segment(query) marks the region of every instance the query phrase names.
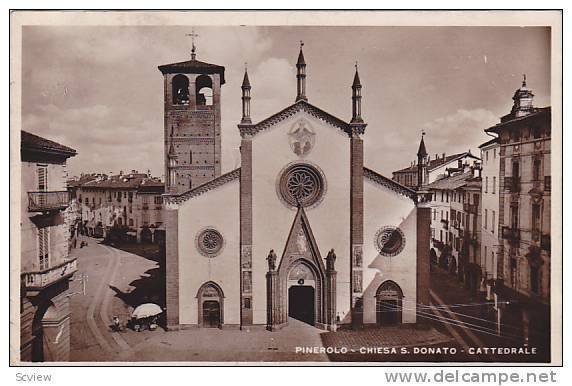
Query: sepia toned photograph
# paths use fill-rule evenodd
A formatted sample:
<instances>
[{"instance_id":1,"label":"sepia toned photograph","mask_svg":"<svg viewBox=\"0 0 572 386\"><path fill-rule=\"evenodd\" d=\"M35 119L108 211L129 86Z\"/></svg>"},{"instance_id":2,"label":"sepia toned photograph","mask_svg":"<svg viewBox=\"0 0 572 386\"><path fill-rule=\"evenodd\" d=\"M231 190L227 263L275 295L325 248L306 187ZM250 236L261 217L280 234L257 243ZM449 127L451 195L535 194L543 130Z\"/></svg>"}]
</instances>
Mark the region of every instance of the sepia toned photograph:
<instances>
[{"instance_id":1,"label":"sepia toned photograph","mask_svg":"<svg viewBox=\"0 0 572 386\"><path fill-rule=\"evenodd\" d=\"M515 364L558 365L562 362L562 82L561 11L242 12L172 11L15 11L11 12L10 93L10 363L16 365L244 364Z\"/></svg>"}]
</instances>

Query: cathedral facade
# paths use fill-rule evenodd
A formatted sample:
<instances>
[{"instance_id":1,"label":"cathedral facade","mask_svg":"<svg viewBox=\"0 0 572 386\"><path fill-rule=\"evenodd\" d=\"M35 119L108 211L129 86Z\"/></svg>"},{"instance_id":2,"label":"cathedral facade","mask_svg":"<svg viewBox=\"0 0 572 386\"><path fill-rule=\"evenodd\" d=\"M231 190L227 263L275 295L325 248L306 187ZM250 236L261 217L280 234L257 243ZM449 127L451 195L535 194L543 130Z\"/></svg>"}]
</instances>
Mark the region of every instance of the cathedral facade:
<instances>
[{"instance_id":1,"label":"cathedral facade","mask_svg":"<svg viewBox=\"0 0 572 386\"><path fill-rule=\"evenodd\" d=\"M208 327L265 328L272 331L287 326L290 317L333 332L341 326L387 325L418 322L418 306L428 305L430 211L422 189L414 191L364 166L363 141L367 126L361 115L361 84L356 66L352 91L352 119L346 122L308 102L306 95L306 65L301 46L297 64L297 95L293 104L255 124L250 117L250 81L246 72L242 84L242 119L239 123L241 166L227 173L220 175L220 87L224 82L224 67L197 61L194 52L190 61L158 67L164 75L165 93L166 243L166 273L167 322L169 328ZM212 105L204 104L205 96L198 92L199 85L212 84Z\"/></svg>"}]
</instances>

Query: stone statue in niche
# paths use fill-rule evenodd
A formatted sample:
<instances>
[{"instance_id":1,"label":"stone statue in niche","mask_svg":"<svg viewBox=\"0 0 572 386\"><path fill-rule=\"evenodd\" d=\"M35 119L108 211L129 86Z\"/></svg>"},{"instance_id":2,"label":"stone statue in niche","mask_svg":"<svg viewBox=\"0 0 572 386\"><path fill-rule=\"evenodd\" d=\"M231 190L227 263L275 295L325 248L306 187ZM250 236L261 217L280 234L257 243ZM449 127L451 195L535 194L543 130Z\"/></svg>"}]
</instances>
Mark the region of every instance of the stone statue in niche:
<instances>
[{"instance_id":1,"label":"stone statue in niche","mask_svg":"<svg viewBox=\"0 0 572 386\"><path fill-rule=\"evenodd\" d=\"M328 254L326 260L326 267L328 271L334 271L335 269L335 262L337 257L333 248L328 252Z\"/></svg>"},{"instance_id":2,"label":"stone statue in niche","mask_svg":"<svg viewBox=\"0 0 572 386\"><path fill-rule=\"evenodd\" d=\"M360 271L354 271L352 277L353 275L353 291L354 293L358 293L362 292L362 272Z\"/></svg>"},{"instance_id":3,"label":"stone statue in niche","mask_svg":"<svg viewBox=\"0 0 572 386\"><path fill-rule=\"evenodd\" d=\"M273 249L271 249L267 257L269 271L274 271L276 268L276 263L277 257Z\"/></svg>"},{"instance_id":4,"label":"stone statue in niche","mask_svg":"<svg viewBox=\"0 0 572 386\"><path fill-rule=\"evenodd\" d=\"M305 253L307 250L307 245L306 238L304 232L302 228L301 227L297 234L296 244L297 248L297 251L301 254Z\"/></svg>"},{"instance_id":5,"label":"stone statue in niche","mask_svg":"<svg viewBox=\"0 0 572 386\"><path fill-rule=\"evenodd\" d=\"M354 267L362 267L362 247L358 245L356 246L354 246L353 253L353 259L354 259L353 263Z\"/></svg>"}]
</instances>

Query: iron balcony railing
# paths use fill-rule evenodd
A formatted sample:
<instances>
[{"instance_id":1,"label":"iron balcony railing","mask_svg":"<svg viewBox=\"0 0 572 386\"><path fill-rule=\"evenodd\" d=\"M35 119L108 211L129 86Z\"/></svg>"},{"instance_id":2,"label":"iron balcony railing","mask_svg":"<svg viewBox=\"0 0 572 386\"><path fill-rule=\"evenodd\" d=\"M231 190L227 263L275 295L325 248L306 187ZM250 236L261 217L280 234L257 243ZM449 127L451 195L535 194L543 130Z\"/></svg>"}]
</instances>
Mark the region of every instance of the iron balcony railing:
<instances>
[{"instance_id":1,"label":"iron balcony railing","mask_svg":"<svg viewBox=\"0 0 572 386\"><path fill-rule=\"evenodd\" d=\"M546 251L550 252L551 248L551 239L550 234L545 234L541 236L541 248Z\"/></svg>"},{"instance_id":2,"label":"iron balcony railing","mask_svg":"<svg viewBox=\"0 0 572 386\"><path fill-rule=\"evenodd\" d=\"M502 236L503 238L508 240L511 244L515 244L519 243L520 239L520 230L516 228L512 228L506 226L502 228Z\"/></svg>"},{"instance_id":3,"label":"iron balcony railing","mask_svg":"<svg viewBox=\"0 0 572 386\"><path fill-rule=\"evenodd\" d=\"M69 193L66 191L52 191L48 192L28 192L28 212L41 212L54 210L65 209L69 204Z\"/></svg>"},{"instance_id":4,"label":"iron balcony railing","mask_svg":"<svg viewBox=\"0 0 572 386\"><path fill-rule=\"evenodd\" d=\"M72 276L77 270L77 258L73 258L63 262L63 263L57 265L40 271L22 273L22 279L25 289L43 289L60 280Z\"/></svg>"},{"instance_id":5,"label":"iron balcony railing","mask_svg":"<svg viewBox=\"0 0 572 386\"><path fill-rule=\"evenodd\" d=\"M505 177L505 189L512 193L519 193L520 191L520 177Z\"/></svg>"}]
</instances>

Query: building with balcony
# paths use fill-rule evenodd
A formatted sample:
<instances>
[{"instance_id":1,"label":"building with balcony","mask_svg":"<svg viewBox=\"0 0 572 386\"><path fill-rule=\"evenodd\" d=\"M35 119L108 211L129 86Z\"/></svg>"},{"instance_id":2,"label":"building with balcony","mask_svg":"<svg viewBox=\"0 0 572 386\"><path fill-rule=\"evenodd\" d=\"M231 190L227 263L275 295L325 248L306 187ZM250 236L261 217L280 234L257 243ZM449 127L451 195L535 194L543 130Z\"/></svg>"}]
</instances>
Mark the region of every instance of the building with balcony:
<instances>
[{"instance_id":1,"label":"building with balcony","mask_svg":"<svg viewBox=\"0 0 572 386\"><path fill-rule=\"evenodd\" d=\"M69 195L66 189L66 165L67 159L76 155L75 150L60 144L24 131L21 131L21 244L20 268L21 278L20 303L20 361L69 361L70 340L69 281L77 270L77 260L70 255L70 217L66 213L69 203Z\"/></svg>"},{"instance_id":2,"label":"building with balcony","mask_svg":"<svg viewBox=\"0 0 572 386\"><path fill-rule=\"evenodd\" d=\"M513 97L513 106L510 113L502 117L499 123L485 130L488 133L497 135L499 144L499 207L497 227L501 237L497 252L497 279L494 286L494 295L497 303L498 317L501 333L516 335L522 338L524 342L549 351L550 301L550 259L551 157L551 107L538 108L533 105L533 93L527 86L525 78Z\"/></svg>"},{"instance_id":3,"label":"building with balcony","mask_svg":"<svg viewBox=\"0 0 572 386\"><path fill-rule=\"evenodd\" d=\"M480 220L480 190L481 186L480 163L473 166L465 167L450 171L450 175L435 181L423 187L430 193L432 214L431 229L432 236L431 247L431 252L434 262L447 269L465 283L467 287L477 291L481 283L480 267Z\"/></svg>"},{"instance_id":4,"label":"building with balcony","mask_svg":"<svg viewBox=\"0 0 572 386\"><path fill-rule=\"evenodd\" d=\"M126 231L127 236L141 242L162 242L165 236L164 225L162 217L164 185L158 178L151 177L149 173L140 173L134 170L128 174L121 172L117 175L94 174L81 176L67 183L81 207L81 229L83 233L93 237L106 237L111 230L118 227Z\"/></svg>"}]
</instances>

